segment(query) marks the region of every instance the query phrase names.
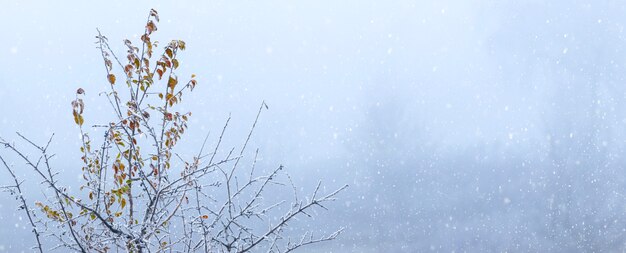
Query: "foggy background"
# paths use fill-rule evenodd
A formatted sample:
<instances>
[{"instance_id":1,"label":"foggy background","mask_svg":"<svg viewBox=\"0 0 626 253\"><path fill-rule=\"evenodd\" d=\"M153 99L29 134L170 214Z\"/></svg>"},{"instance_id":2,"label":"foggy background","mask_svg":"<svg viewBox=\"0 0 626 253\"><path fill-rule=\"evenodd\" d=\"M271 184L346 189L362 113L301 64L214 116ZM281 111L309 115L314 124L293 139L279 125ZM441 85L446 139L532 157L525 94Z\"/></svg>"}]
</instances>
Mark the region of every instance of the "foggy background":
<instances>
[{"instance_id":1,"label":"foggy background","mask_svg":"<svg viewBox=\"0 0 626 253\"><path fill-rule=\"evenodd\" d=\"M209 130L212 145L230 112L232 119L224 147L240 146L263 99L270 107L263 113L250 146L258 148L262 159L259 165L269 170L283 163L304 195L321 179L327 191L345 184L351 185L326 212L317 212L315 219L301 219L293 225L319 233L345 226L347 231L337 240L313 246L301 252L503 252L620 252L626 250L626 156L626 123L625 48L626 3L622 1L256 1L182 1L170 4L143 1L57 2L4 0L0 9L0 137L17 141L16 130L40 143L56 133L51 149L57 154L53 165L68 175L62 182L77 184L79 167L79 132L72 119L70 104L78 87L86 90L86 125L106 123L111 116L107 100L97 94L108 89L102 59L94 44L97 26L121 55L125 37L137 42L150 7L159 11L161 21L153 38L163 43L176 38L187 42L187 50L181 53L180 78L198 74L198 86L183 102L181 111L193 111L190 126L178 149L180 153L196 151ZM22 211L15 211L16 201L5 193L0 194L0 252L27 252L34 241ZM22 179L34 181L33 172L13 158L12 162ZM42 192L36 187L26 189L29 202L35 201ZM9 175L0 169L0 185L9 184Z\"/></svg>"}]
</instances>

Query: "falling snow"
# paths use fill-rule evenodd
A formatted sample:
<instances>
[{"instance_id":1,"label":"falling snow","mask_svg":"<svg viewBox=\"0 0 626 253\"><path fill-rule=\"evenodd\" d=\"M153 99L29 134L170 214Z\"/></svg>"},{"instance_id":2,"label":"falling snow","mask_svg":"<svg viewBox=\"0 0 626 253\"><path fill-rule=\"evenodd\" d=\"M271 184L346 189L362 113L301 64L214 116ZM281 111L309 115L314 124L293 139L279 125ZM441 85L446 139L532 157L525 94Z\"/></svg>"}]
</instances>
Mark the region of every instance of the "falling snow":
<instances>
[{"instance_id":1,"label":"falling snow","mask_svg":"<svg viewBox=\"0 0 626 253\"><path fill-rule=\"evenodd\" d=\"M620 252L626 251L626 32L625 3L617 1L346 1L309 2L265 1L238 3L161 3L158 8L165 17L159 41L177 37L188 42L179 76L197 74L199 83L193 96L186 97L185 109L194 112L181 154L193 152L208 132L212 139L230 114L234 118L228 132L230 139L243 139L260 101L266 101L270 109L260 118L258 131L250 144L260 149L260 169L284 164L301 192L309 193L319 178L329 186L351 185L321 218L299 220L301 226L321 233L343 225L347 230L335 241L317 245L301 252ZM53 163L65 173L62 179L76 190L80 161L77 148L81 135L73 124L69 104L78 86L86 90L86 116L90 122L106 124L109 120L102 67L92 41L97 26L111 39L134 38L142 31L130 30L144 22L137 14L152 7L134 3L119 3L69 6L35 1L6 4L0 9L3 38L0 42L0 137L16 141L15 130L42 141L55 132ZM27 222L11 194L0 192L0 252L27 252L34 243ZM31 203L41 198L40 182L13 157L8 157L30 188L26 196ZM6 171L0 166L0 185L10 184ZM276 191L276 197L288 199L292 195Z\"/></svg>"}]
</instances>

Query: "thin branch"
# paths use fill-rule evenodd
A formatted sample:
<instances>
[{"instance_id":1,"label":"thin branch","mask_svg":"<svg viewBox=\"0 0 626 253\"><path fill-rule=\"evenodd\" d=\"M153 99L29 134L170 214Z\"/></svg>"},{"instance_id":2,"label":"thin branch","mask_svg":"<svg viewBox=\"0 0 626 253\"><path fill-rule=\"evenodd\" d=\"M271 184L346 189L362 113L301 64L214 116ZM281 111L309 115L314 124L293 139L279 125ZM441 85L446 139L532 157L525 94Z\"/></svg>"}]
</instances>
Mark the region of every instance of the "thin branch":
<instances>
[{"instance_id":1,"label":"thin branch","mask_svg":"<svg viewBox=\"0 0 626 253\"><path fill-rule=\"evenodd\" d=\"M0 158L4 166L10 174L13 179L15 183L15 188L17 191L18 197L21 203L21 208L23 208L26 214L30 224L32 228L32 232L34 233L37 245L36 247L40 253L44 253L43 252L42 246L40 238L40 233L37 228L33 220L30 209L24 197L22 192L21 185L13 171L7 164L1 155Z\"/></svg>"}]
</instances>

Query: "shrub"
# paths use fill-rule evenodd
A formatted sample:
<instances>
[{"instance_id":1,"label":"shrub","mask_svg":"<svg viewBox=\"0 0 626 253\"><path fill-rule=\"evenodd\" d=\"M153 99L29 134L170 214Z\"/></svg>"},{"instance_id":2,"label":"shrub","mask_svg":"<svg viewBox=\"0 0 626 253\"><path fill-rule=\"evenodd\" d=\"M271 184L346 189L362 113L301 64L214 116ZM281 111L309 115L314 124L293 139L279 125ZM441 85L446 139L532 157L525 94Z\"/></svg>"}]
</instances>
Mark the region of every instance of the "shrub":
<instances>
[{"instance_id":1,"label":"shrub","mask_svg":"<svg viewBox=\"0 0 626 253\"><path fill-rule=\"evenodd\" d=\"M293 240L285 235L285 228L298 216L311 216L310 210L333 200L347 185L324 195L320 194L320 182L307 200L299 199L295 188L280 166L261 176L255 169L257 149L249 171L243 173L238 170L247 147L260 115L267 105L262 103L245 141L239 150L232 149L218 159L218 151L230 118L226 122L214 148L207 153L206 147L207 138L192 159L185 160L175 152L177 145L186 132L191 112L176 111L185 94L193 91L197 84L194 74L185 83L175 74L181 65L177 56L187 48L183 40L173 40L165 45L160 55L153 54L159 45L151 37L157 29L159 15L151 9L139 47L128 40L123 41L127 49L125 65L111 49L107 38L98 31L97 45L102 57L109 89L105 94L110 104L114 117L108 124L93 126L106 128L101 144L94 146L83 116L86 107L83 99L87 94L79 87L71 104L73 117L82 137L81 153L83 182L77 194L61 184L51 162L52 155L49 150L52 137L42 147L18 133L23 141L37 149L36 159L29 156L14 143L0 139L0 143L26 163L53 194L31 206L22 194L21 182L7 162L6 156L0 155L1 162L16 184L3 188L16 196L32 227L37 249L43 253L44 236L49 236L58 241L57 247L83 252L161 252L166 251L189 252L246 252L263 249L272 252L288 252L305 245L335 239L343 229L321 237L314 237L311 231ZM291 205L283 201L266 203L264 196L272 185L286 186L287 180L291 184L295 198ZM284 211L280 216L270 217L279 210ZM35 210L44 214L40 219Z\"/></svg>"}]
</instances>

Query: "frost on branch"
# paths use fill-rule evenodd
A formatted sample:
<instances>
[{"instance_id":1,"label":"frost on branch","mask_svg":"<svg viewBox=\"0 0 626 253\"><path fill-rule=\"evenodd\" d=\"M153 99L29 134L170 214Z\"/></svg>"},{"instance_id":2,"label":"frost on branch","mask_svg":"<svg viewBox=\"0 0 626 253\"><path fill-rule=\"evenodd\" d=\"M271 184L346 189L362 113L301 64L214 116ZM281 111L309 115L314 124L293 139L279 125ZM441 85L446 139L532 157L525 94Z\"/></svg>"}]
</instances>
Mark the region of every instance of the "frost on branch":
<instances>
[{"instance_id":1,"label":"frost on branch","mask_svg":"<svg viewBox=\"0 0 626 253\"><path fill-rule=\"evenodd\" d=\"M103 60L108 91L104 92L112 111L111 121L88 128L84 114L88 107L84 104L85 90L79 87L71 104L73 118L81 137L80 149L82 168L73 170L67 168L66 173L81 172L83 181L78 191L70 191L57 180L58 175L51 162L54 156L49 150L52 136L43 147L18 133L23 143L36 149L36 154L27 154L15 143L0 139L0 144L36 174L37 178L50 194L31 207L22 194L22 183L14 173L14 168L6 162L7 154L0 154L2 165L14 180L15 184L1 188L17 197L20 207L27 215L36 240L35 248L42 252L43 248L87 252L246 252L263 250L270 252L289 252L306 245L335 239L341 233L341 229L327 235L315 236L310 231L292 239L286 233L286 227L296 223L296 219L312 216L317 208L325 209L347 185L329 193L322 193L320 182L309 197L300 198L281 165L264 174L255 170L258 151L251 152L246 149L262 112L268 108L264 101L260 106L253 124L241 147L219 155L220 146L229 122L228 118L212 150L207 148L208 135L196 154L178 154L175 147L186 133L191 112L177 112L177 105L182 102L185 94L193 91L197 83L193 74L189 80L179 77L176 72L180 65L177 55L187 48L183 40L173 40L165 45L160 55L153 54L159 43L151 37L157 30L158 13L151 9L138 47L129 40L123 41L126 48L125 57L116 55L109 46L109 40L98 31L96 44ZM275 201L268 197L277 187L288 188L287 183L291 184L294 194L293 202ZM94 127L106 128L101 142L93 143L89 131ZM53 238L56 242L50 247L42 245L49 242L43 238ZM241 163L252 162L244 172ZM247 160L241 158L252 153L255 158Z\"/></svg>"}]
</instances>

